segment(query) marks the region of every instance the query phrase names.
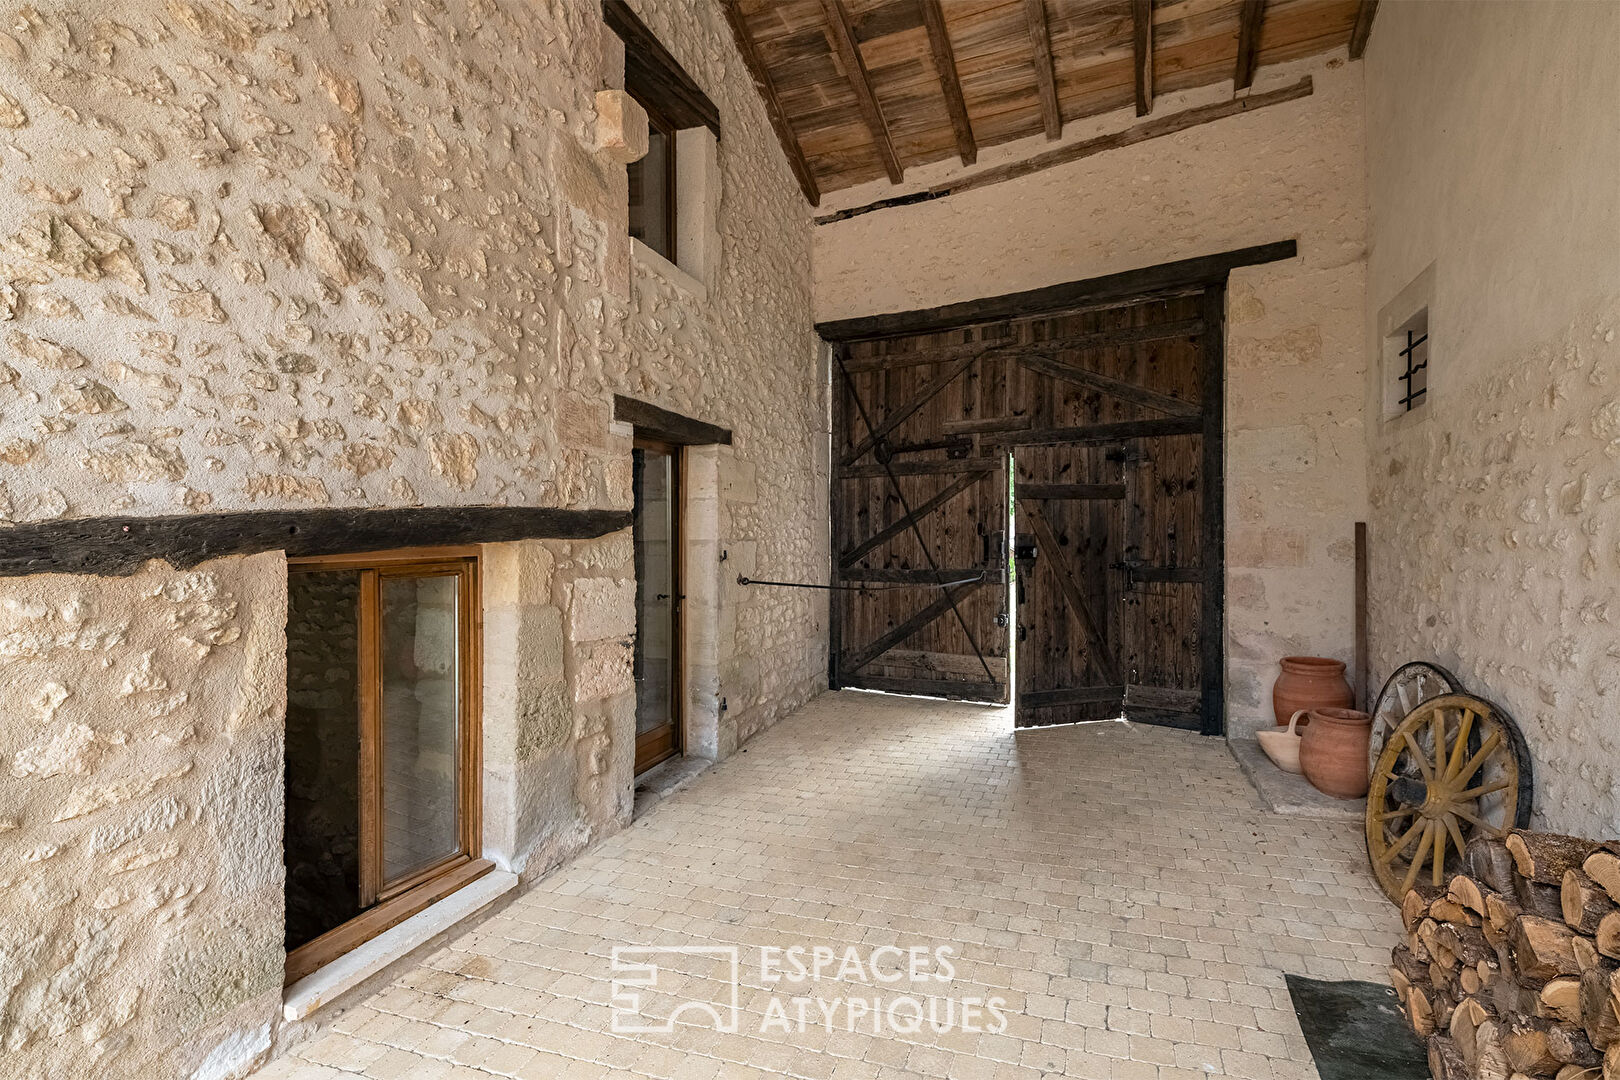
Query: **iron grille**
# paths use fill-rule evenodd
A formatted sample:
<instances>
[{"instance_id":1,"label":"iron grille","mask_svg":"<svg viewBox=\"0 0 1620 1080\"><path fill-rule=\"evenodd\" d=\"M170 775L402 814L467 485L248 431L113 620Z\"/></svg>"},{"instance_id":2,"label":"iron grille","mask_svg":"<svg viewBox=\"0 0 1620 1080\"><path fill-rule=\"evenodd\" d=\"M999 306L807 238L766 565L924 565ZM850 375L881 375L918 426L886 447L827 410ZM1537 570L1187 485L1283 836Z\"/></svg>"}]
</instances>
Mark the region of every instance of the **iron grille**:
<instances>
[{"instance_id":1,"label":"iron grille","mask_svg":"<svg viewBox=\"0 0 1620 1080\"><path fill-rule=\"evenodd\" d=\"M1420 333L1413 329L1406 329L1406 346L1398 352L1404 363L1404 370L1397 378L1403 383L1404 391L1398 402L1403 411L1411 411L1421 403L1427 391L1426 380L1427 350L1423 350L1423 359L1417 360L1418 349L1428 341L1428 334L1426 330Z\"/></svg>"}]
</instances>

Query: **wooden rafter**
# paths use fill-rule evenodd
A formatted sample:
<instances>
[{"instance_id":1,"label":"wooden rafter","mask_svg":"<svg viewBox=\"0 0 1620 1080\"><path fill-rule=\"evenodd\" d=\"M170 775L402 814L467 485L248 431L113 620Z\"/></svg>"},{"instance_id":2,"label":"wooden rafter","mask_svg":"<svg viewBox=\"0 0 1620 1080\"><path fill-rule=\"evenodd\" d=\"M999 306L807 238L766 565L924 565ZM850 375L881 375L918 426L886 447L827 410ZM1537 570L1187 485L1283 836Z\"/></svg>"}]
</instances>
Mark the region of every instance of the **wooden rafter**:
<instances>
[{"instance_id":1,"label":"wooden rafter","mask_svg":"<svg viewBox=\"0 0 1620 1080\"><path fill-rule=\"evenodd\" d=\"M1357 10L1356 17L1349 43L1349 57L1353 60L1359 60L1364 52L1371 32L1378 5L1378 0L1361 0Z\"/></svg>"},{"instance_id":2,"label":"wooden rafter","mask_svg":"<svg viewBox=\"0 0 1620 1080\"><path fill-rule=\"evenodd\" d=\"M1145 116L1151 112L1154 98L1154 72L1152 8L1152 0L1132 0L1135 98L1137 116Z\"/></svg>"},{"instance_id":3,"label":"wooden rafter","mask_svg":"<svg viewBox=\"0 0 1620 1080\"><path fill-rule=\"evenodd\" d=\"M1054 62L1044 0L1024 0L1029 34L1034 55L1033 60L1044 130L1047 140L1059 139L1062 126L1062 117L1055 80Z\"/></svg>"},{"instance_id":4,"label":"wooden rafter","mask_svg":"<svg viewBox=\"0 0 1620 1080\"><path fill-rule=\"evenodd\" d=\"M1312 77L1306 74L1295 84L1159 116L1125 129L1051 149L1023 160L989 168L937 184L923 190L825 214L814 218L817 225L829 224L891 207L916 204L1010 180L1097 154L1169 135L1202 124L1310 96L1313 91Z\"/></svg>"},{"instance_id":5,"label":"wooden rafter","mask_svg":"<svg viewBox=\"0 0 1620 1080\"><path fill-rule=\"evenodd\" d=\"M1256 67L1259 47L1261 27L1265 12L1265 0L1243 0L1240 17L1238 48L1234 78L1234 90L1243 90L1251 87Z\"/></svg>"},{"instance_id":6,"label":"wooden rafter","mask_svg":"<svg viewBox=\"0 0 1620 1080\"><path fill-rule=\"evenodd\" d=\"M902 180L903 172L894 149L888 126L875 95L870 77L846 13L840 0L820 0L828 25L828 38L841 61L847 79L855 93L860 110L871 134L876 152L891 182L898 183Z\"/></svg>"},{"instance_id":7,"label":"wooden rafter","mask_svg":"<svg viewBox=\"0 0 1620 1080\"><path fill-rule=\"evenodd\" d=\"M940 0L918 0L928 35L933 62L937 72L954 133L961 163L968 165L976 163L977 147L962 92L953 49L948 33Z\"/></svg>"},{"instance_id":8,"label":"wooden rafter","mask_svg":"<svg viewBox=\"0 0 1620 1080\"><path fill-rule=\"evenodd\" d=\"M820 206L819 187L794 131L783 110L768 70L759 57L739 6L734 0L726 0L722 4L735 43L765 105L768 117L793 174L811 206Z\"/></svg>"}]
</instances>

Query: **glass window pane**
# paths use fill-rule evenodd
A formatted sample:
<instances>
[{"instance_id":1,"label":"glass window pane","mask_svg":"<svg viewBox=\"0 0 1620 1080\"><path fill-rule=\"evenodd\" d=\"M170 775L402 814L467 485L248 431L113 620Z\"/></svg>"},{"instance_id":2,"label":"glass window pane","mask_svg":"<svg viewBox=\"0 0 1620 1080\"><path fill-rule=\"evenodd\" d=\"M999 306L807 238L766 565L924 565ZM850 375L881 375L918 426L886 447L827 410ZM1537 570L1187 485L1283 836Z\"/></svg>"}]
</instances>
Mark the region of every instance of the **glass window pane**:
<instances>
[{"instance_id":1,"label":"glass window pane","mask_svg":"<svg viewBox=\"0 0 1620 1080\"><path fill-rule=\"evenodd\" d=\"M358 616L361 574L357 571L295 572L290 575L287 635L288 683L285 770L286 947L291 951L360 913L359 798Z\"/></svg>"},{"instance_id":2,"label":"glass window pane","mask_svg":"<svg viewBox=\"0 0 1620 1080\"><path fill-rule=\"evenodd\" d=\"M461 850L459 811L458 727L460 698L458 576L411 577L383 576L380 587L382 834L382 877L385 884Z\"/></svg>"},{"instance_id":3,"label":"glass window pane","mask_svg":"<svg viewBox=\"0 0 1620 1080\"><path fill-rule=\"evenodd\" d=\"M633 657L633 671L637 693L637 736L667 729L672 733L675 718L673 696L675 656L675 549L674 458L666 452L636 448L632 457L634 501L633 530L638 615Z\"/></svg>"},{"instance_id":4,"label":"glass window pane","mask_svg":"<svg viewBox=\"0 0 1620 1080\"><path fill-rule=\"evenodd\" d=\"M629 231L632 238L638 239L666 258L671 258L673 253L669 182L672 141L669 134L654 127L649 130L649 151L644 157L628 166L629 186Z\"/></svg>"}]
</instances>

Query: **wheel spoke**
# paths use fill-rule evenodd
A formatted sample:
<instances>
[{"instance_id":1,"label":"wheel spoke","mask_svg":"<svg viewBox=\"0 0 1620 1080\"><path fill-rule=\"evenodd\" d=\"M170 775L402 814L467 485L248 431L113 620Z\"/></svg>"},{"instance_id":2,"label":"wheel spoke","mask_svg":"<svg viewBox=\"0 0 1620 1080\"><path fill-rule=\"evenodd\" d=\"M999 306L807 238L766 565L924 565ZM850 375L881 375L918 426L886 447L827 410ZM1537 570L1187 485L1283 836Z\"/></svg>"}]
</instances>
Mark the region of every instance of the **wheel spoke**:
<instances>
[{"instance_id":1,"label":"wheel spoke","mask_svg":"<svg viewBox=\"0 0 1620 1080\"><path fill-rule=\"evenodd\" d=\"M1510 781L1500 780L1460 792L1452 798L1458 801L1471 801L1511 786Z\"/></svg>"},{"instance_id":2,"label":"wheel spoke","mask_svg":"<svg viewBox=\"0 0 1620 1080\"><path fill-rule=\"evenodd\" d=\"M1454 779L1466 750L1467 742L1475 716L1473 710L1464 708L1462 712L1458 732L1449 763L1445 771L1445 779Z\"/></svg>"},{"instance_id":3,"label":"wheel spoke","mask_svg":"<svg viewBox=\"0 0 1620 1080\"><path fill-rule=\"evenodd\" d=\"M1409 816L1417 812L1417 807L1403 806L1394 810L1380 812L1375 815L1375 820L1382 821L1386 821L1398 818Z\"/></svg>"},{"instance_id":4,"label":"wheel spoke","mask_svg":"<svg viewBox=\"0 0 1620 1080\"><path fill-rule=\"evenodd\" d=\"M1489 836L1493 838L1499 838L1505 835L1505 830L1496 826L1489 824L1470 812L1459 806L1453 806L1450 812L1470 822L1482 830Z\"/></svg>"},{"instance_id":5,"label":"wheel spoke","mask_svg":"<svg viewBox=\"0 0 1620 1080\"><path fill-rule=\"evenodd\" d=\"M1430 835L1433 826L1432 822L1424 822L1424 830L1402 883L1401 892L1402 896L1411 890L1416 880L1423 861L1423 857Z\"/></svg>"},{"instance_id":6,"label":"wheel spoke","mask_svg":"<svg viewBox=\"0 0 1620 1080\"><path fill-rule=\"evenodd\" d=\"M1432 877L1432 885L1437 888L1442 886L1443 882L1445 855L1446 830L1437 826L1432 826L1434 845Z\"/></svg>"},{"instance_id":7,"label":"wheel spoke","mask_svg":"<svg viewBox=\"0 0 1620 1080\"><path fill-rule=\"evenodd\" d=\"M1456 816L1452 813L1446 813L1442 819L1451 837L1453 843L1460 856L1464 852L1465 845L1461 832L1456 822Z\"/></svg>"},{"instance_id":8,"label":"wheel spoke","mask_svg":"<svg viewBox=\"0 0 1620 1080\"><path fill-rule=\"evenodd\" d=\"M1446 746L1445 737L1446 725L1445 710L1436 707L1431 713L1430 720L1431 741L1433 749L1435 774L1440 774L1446 762Z\"/></svg>"},{"instance_id":9,"label":"wheel spoke","mask_svg":"<svg viewBox=\"0 0 1620 1080\"><path fill-rule=\"evenodd\" d=\"M1434 778L1428 761L1420 746L1410 731L1403 732L1403 737L1410 751L1410 755L1417 765L1426 783L1432 783Z\"/></svg>"},{"instance_id":10,"label":"wheel spoke","mask_svg":"<svg viewBox=\"0 0 1620 1080\"><path fill-rule=\"evenodd\" d=\"M1491 734L1485 741L1478 752L1459 770L1450 778L1458 783L1465 782L1471 778L1488 757L1497 749L1501 742L1501 733L1498 731Z\"/></svg>"},{"instance_id":11,"label":"wheel spoke","mask_svg":"<svg viewBox=\"0 0 1620 1080\"><path fill-rule=\"evenodd\" d=\"M1424 823L1420 820L1413 823L1411 827L1387 850L1379 858L1380 862L1387 865L1404 850L1410 841L1417 833Z\"/></svg>"}]
</instances>

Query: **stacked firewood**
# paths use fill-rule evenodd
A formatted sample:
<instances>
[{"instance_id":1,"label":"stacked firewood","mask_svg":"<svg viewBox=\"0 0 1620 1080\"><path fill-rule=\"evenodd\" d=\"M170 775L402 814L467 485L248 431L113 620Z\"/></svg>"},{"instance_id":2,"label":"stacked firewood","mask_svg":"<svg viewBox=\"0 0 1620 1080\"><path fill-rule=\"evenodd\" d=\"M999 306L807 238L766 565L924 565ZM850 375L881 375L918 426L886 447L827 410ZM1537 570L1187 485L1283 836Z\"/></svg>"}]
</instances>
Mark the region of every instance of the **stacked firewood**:
<instances>
[{"instance_id":1,"label":"stacked firewood","mask_svg":"<svg viewBox=\"0 0 1620 1080\"><path fill-rule=\"evenodd\" d=\"M1390 977L1415 1031L1428 1040L1430 1067L1435 1080L1515 1080L1537 1077L1565 1080L1620 1080L1620 843L1602 843L1564 835L1512 830L1504 840L1476 839L1466 847L1462 869L1441 889L1422 884L1408 891L1401 906L1406 941L1393 950Z\"/></svg>"}]
</instances>

